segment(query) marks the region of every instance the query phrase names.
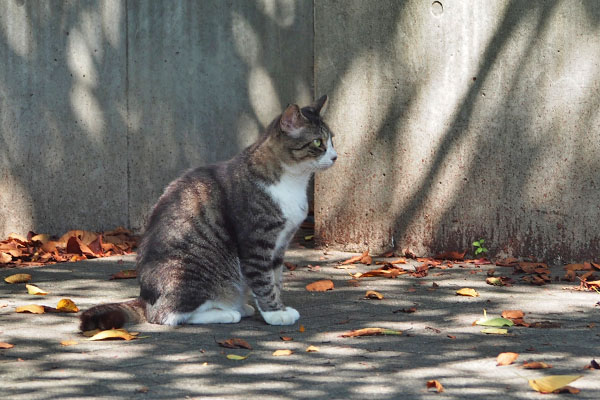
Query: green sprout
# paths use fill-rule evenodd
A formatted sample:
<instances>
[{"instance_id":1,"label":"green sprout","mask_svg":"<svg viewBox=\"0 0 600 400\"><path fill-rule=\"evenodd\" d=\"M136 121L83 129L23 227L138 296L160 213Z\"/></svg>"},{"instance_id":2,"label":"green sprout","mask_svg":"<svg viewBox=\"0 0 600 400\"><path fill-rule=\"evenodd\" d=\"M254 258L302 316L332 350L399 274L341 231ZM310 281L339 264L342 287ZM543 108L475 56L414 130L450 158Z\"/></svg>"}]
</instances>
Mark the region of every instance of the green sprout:
<instances>
[{"instance_id":1,"label":"green sprout","mask_svg":"<svg viewBox=\"0 0 600 400\"><path fill-rule=\"evenodd\" d=\"M483 253L483 254L488 252L488 250L484 245L485 240L483 239L481 239L472 243L475 248L475 255L479 255Z\"/></svg>"}]
</instances>

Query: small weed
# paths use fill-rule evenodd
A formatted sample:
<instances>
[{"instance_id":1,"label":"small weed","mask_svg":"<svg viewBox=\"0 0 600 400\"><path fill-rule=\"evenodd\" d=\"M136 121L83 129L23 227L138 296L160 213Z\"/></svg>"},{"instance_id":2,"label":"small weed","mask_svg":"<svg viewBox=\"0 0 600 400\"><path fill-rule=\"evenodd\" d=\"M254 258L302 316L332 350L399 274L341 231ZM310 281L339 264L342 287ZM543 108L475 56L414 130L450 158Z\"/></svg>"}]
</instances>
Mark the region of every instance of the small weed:
<instances>
[{"instance_id":1,"label":"small weed","mask_svg":"<svg viewBox=\"0 0 600 400\"><path fill-rule=\"evenodd\" d=\"M481 254L482 255L486 255L484 254L488 252L488 248L484 247L485 240L483 239L481 239L472 243L475 248L475 254L476 256Z\"/></svg>"}]
</instances>

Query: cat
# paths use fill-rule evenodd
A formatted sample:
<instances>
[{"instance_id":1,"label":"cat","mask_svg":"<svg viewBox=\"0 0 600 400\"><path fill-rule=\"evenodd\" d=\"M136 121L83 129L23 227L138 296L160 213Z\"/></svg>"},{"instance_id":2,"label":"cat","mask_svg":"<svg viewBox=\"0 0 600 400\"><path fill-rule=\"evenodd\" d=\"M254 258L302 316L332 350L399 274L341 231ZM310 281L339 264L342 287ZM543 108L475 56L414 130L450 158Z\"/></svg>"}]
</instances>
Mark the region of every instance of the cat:
<instances>
[{"instance_id":1,"label":"cat","mask_svg":"<svg viewBox=\"0 0 600 400\"><path fill-rule=\"evenodd\" d=\"M103 304L92 307L80 315L81 331L118 328L129 322L147 322L167 325L221 323L238 323L241 318L253 315L256 309L248 303L251 296L265 322L271 325L292 325L299 319L298 311L283 304L281 296L283 259L290 240L308 213L307 188L313 173L331 167L338 157L332 142L333 134L320 115L328 97L323 96L310 106L300 108L294 104L288 106L267 128L256 142L228 161L192 169L168 185L153 209L139 247L136 262L140 293L138 298L121 303Z\"/></svg>"}]
</instances>

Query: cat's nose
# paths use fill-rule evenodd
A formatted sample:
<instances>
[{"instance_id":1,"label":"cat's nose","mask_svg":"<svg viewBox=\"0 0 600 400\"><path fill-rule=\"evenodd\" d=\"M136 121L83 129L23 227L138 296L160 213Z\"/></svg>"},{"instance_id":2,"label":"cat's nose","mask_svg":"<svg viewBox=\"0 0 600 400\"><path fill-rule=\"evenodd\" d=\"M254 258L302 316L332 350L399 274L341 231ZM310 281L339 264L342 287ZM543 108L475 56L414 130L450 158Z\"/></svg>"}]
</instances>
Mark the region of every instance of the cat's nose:
<instances>
[{"instance_id":1,"label":"cat's nose","mask_svg":"<svg viewBox=\"0 0 600 400\"><path fill-rule=\"evenodd\" d=\"M337 159L337 155L335 155L331 158L332 162L335 162Z\"/></svg>"}]
</instances>

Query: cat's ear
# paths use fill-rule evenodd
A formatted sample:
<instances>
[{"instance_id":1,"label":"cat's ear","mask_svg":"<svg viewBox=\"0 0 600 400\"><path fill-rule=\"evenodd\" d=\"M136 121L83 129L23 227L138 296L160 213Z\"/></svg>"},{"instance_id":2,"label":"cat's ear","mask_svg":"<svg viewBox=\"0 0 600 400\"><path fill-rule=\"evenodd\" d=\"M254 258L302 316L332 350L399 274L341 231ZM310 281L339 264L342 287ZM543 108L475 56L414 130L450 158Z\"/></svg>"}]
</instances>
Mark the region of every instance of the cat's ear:
<instances>
[{"instance_id":1,"label":"cat's ear","mask_svg":"<svg viewBox=\"0 0 600 400\"><path fill-rule=\"evenodd\" d=\"M311 107L315 110L318 115L325 111L327 103L328 97L327 95L324 95L316 101Z\"/></svg>"},{"instance_id":2,"label":"cat's ear","mask_svg":"<svg viewBox=\"0 0 600 400\"><path fill-rule=\"evenodd\" d=\"M288 106L281 116L280 123L281 130L290 136L295 138L299 136L302 130L306 123L306 117L303 116L298 106L294 104Z\"/></svg>"}]
</instances>

